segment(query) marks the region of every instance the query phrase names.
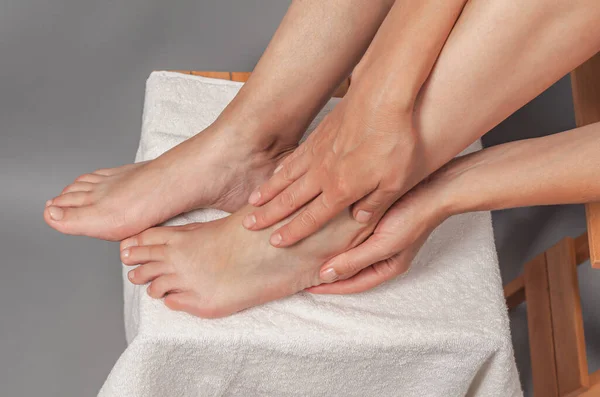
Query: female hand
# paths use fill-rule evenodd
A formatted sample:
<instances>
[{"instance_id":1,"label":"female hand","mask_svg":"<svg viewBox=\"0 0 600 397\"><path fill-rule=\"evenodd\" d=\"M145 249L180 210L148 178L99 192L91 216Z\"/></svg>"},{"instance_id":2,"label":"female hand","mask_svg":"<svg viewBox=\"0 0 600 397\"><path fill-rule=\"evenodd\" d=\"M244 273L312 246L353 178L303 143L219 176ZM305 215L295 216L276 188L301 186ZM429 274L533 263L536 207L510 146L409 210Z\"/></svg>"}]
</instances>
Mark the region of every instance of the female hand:
<instances>
[{"instance_id":1,"label":"female hand","mask_svg":"<svg viewBox=\"0 0 600 397\"><path fill-rule=\"evenodd\" d=\"M345 294L363 292L406 272L410 268L412 261L433 230L452 214L449 197L444 188L444 183L433 177L429 180L422 182L406 194L391 207L379 223L371 237L360 245L331 259L321 268L321 279L326 283L305 290L312 293L327 294Z\"/></svg>"},{"instance_id":2,"label":"female hand","mask_svg":"<svg viewBox=\"0 0 600 397\"><path fill-rule=\"evenodd\" d=\"M356 220L362 223L377 222L391 205L404 193L426 176L426 168L423 164L418 137L412 126L412 108L381 100L386 105L381 105L379 100L350 92L322 122L308 139L280 165L271 179L255 190L249 199L250 204L260 207L244 219L243 225L250 230L259 230L270 226L285 218L306 205L289 223L278 229L271 235L271 244L280 247L290 246L317 231L326 223L344 209L353 204L353 214Z\"/></svg>"}]
</instances>

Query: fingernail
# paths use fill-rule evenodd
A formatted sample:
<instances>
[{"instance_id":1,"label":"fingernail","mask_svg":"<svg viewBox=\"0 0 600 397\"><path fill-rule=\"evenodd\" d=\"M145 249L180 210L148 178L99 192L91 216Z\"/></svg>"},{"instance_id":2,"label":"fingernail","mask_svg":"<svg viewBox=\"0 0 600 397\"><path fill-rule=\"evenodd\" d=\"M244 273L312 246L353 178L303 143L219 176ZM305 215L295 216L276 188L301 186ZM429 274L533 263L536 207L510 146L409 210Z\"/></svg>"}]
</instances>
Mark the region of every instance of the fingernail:
<instances>
[{"instance_id":1,"label":"fingernail","mask_svg":"<svg viewBox=\"0 0 600 397\"><path fill-rule=\"evenodd\" d=\"M64 216L64 212L61 208L57 207L49 207L49 214L52 219L56 221L60 221Z\"/></svg>"},{"instance_id":2,"label":"fingernail","mask_svg":"<svg viewBox=\"0 0 600 397\"><path fill-rule=\"evenodd\" d=\"M331 283L337 280L338 276L334 268L328 268L322 272L320 276L322 281L326 283Z\"/></svg>"},{"instance_id":3,"label":"fingernail","mask_svg":"<svg viewBox=\"0 0 600 397\"><path fill-rule=\"evenodd\" d=\"M250 204L254 204L258 203L261 197L261 195L260 191L256 190L250 195L249 200L248 200Z\"/></svg>"},{"instance_id":4,"label":"fingernail","mask_svg":"<svg viewBox=\"0 0 600 397\"><path fill-rule=\"evenodd\" d=\"M356 220L357 221L361 223L366 223L369 221L373 214L372 212L361 210L360 209L357 213L355 218Z\"/></svg>"},{"instance_id":5,"label":"fingernail","mask_svg":"<svg viewBox=\"0 0 600 397\"><path fill-rule=\"evenodd\" d=\"M121 257L124 258L128 258L130 255L130 250L127 248L125 249L121 252Z\"/></svg>"},{"instance_id":6,"label":"fingernail","mask_svg":"<svg viewBox=\"0 0 600 397\"><path fill-rule=\"evenodd\" d=\"M274 246L278 246L281 243L282 239L282 238L281 234L277 233L273 235L272 235L270 239L270 243Z\"/></svg>"},{"instance_id":7,"label":"fingernail","mask_svg":"<svg viewBox=\"0 0 600 397\"><path fill-rule=\"evenodd\" d=\"M243 221L243 226L248 229L252 227L256 224L256 219L255 215L251 214L245 217Z\"/></svg>"},{"instance_id":8,"label":"fingernail","mask_svg":"<svg viewBox=\"0 0 600 397\"><path fill-rule=\"evenodd\" d=\"M47 200L45 204L45 207L47 207L51 205L52 204L52 200Z\"/></svg>"},{"instance_id":9,"label":"fingernail","mask_svg":"<svg viewBox=\"0 0 600 397\"><path fill-rule=\"evenodd\" d=\"M135 270L133 270L128 273L128 278L131 280L133 280L135 276Z\"/></svg>"},{"instance_id":10,"label":"fingernail","mask_svg":"<svg viewBox=\"0 0 600 397\"><path fill-rule=\"evenodd\" d=\"M281 164L277 166L273 172L273 174L275 174L280 171L283 167L283 165Z\"/></svg>"}]
</instances>

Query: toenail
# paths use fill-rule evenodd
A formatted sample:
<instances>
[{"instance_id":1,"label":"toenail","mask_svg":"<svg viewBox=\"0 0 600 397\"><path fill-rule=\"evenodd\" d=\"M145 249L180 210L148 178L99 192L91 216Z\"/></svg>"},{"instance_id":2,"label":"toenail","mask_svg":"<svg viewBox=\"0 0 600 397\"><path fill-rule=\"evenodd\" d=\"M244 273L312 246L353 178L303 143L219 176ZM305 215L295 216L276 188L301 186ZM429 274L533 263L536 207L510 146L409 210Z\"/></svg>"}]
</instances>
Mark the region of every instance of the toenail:
<instances>
[{"instance_id":1,"label":"toenail","mask_svg":"<svg viewBox=\"0 0 600 397\"><path fill-rule=\"evenodd\" d=\"M371 218L373 214L373 212L366 211L362 210L359 210L356 215L355 217L356 221L360 222L361 223L367 223Z\"/></svg>"},{"instance_id":2,"label":"toenail","mask_svg":"<svg viewBox=\"0 0 600 397\"><path fill-rule=\"evenodd\" d=\"M322 281L326 283L331 283L337 280L338 276L334 268L329 268L321 272L320 276Z\"/></svg>"},{"instance_id":3,"label":"toenail","mask_svg":"<svg viewBox=\"0 0 600 397\"><path fill-rule=\"evenodd\" d=\"M281 164L279 165L275 168L275 169L273 173L274 174L278 173L283 167L283 165Z\"/></svg>"},{"instance_id":4,"label":"toenail","mask_svg":"<svg viewBox=\"0 0 600 397\"><path fill-rule=\"evenodd\" d=\"M61 208L57 207L49 207L49 214L50 216L53 220L57 221L61 220L64 216L64 212Z\"/></svg>"},{"instance_id":5,"label":"toenail","mask_svg":"<svg viewBox=\"0 0 600 397\"><path fill-rule=\"evenodd\" d=\"M275 233L277 234L272 235L270 239L270 243L274 246L278 246L281 242L282 241L282 237L280 233Z\"/></svg>"},{"instance_id":6,"label":"toenail","mask_svg":"<svg viewBox=\"0 0 600 397\"><path fill-rule=\"evenodd\" d=\"M52 200L47 200L45 204L46 207L50 206L52 204Z\"/></svg>"},{"instance_id":7,"label":"toenail","mask_svg":"<svg viewBox=\"0 0 600 397\"><path fill-rule=\"evenodd\" d=\"M249 228L253 227L256 223L256 219L255 215L251 214L252 215L247 215L244 219L243 223L244 227Z\"/></svg>"},{"instance_id":8,"label":"toenail","mask_svg":"<svg viewBox=\"0 0 600 397\"><path fill-rule=\"evenodd\" d=\"M121 252L121 257L124 258L128 258L130 255L130 250L127 248L125 249Z\"/></svg>"},{"instance_id":9,"label":"toenail","mask_svg":"<svg viewBox=\"0 0 600 397\"><path fill-rule=\"evenodd\" d=\"M135 270L133 270L129 272L128 275L129 280L133 280L135 277Z\"/></svg>"},{"instance_id":10,"label":"toenail","mask_svg":"<svg viewBox=\"0 0 600 397\"><path fill-rule=\"evenodd\" d=\"M250 204L254 204L253 205L258 203L261 197L261 195L260 191L254 191L250 196L248 201L249 201Z\"/></svg>"}]
</instances>

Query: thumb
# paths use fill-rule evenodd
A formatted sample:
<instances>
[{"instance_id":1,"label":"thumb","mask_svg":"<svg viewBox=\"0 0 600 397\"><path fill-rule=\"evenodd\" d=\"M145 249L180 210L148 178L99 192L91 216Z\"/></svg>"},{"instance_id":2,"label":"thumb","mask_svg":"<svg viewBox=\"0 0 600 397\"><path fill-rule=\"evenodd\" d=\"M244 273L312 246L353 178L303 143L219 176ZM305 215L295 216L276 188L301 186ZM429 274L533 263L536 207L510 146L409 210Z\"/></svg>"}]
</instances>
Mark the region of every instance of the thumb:
<instances>
[{"instance_id":1,"label":"thumb","mask_svg":"<svg viewBox=\"0 0 600 397\"><path fill-rule=\"evenodd\" d=\"M351 294L363 292L371 289L405 272L407 268L406 263L406 259L401 252L362 270L357 274L349 279L343 280L330 284L323 284L306 289L307 292L318 294Z\"/></svg>"},{"instance_id":2,"label":"thumb","mask_svg":"<svg viewBox=\"0 0 600 397\"><path fill-rule=\"evenodd\" d=\"M325 283L331 283L343 279L349 278L368 266L386 259L395 254L393 241L385 235L379 234L373 234L370 238L358 246L333 258L324 264L320 272L321 281Z\"/></svg>"}]
</instances>

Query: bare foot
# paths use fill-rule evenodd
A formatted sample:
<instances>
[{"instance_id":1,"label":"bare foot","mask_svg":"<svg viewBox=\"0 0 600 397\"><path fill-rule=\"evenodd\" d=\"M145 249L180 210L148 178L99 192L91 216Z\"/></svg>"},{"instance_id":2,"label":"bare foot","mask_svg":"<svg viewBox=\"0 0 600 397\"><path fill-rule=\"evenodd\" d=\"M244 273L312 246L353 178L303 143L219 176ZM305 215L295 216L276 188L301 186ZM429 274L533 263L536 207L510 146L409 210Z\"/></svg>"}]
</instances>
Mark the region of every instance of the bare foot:
<instances>
[{"instance_id":1,"label":"bare foot","mask_svg":"<svg viewBox=\"0 0 600 397\"><path fill-rule=\"evenodd\" d=\"M202 207L210 207L232 212L244 205L252 189L270 176L279 158L291 148L260 150L232 128L223 128L216 122L201 133L178 145L154 160L110 169L103 169L78 177L73 184L67 186L59 196L47 202L44 214L45 221L55 229L66 234L83 235L113 241L121 240L158 224L178 214Z\"/></svg>"},{"instance_id":2,"label":"bare foot","mask_svg":"<svg viewBox=\"0 0 600 397\"><path fill-rule=\"evenodd\" d=\"M317 233L289 248L275 248L269 242L269 234L279 225L259 231L247 231L240 222L254 207L246 207L229 217L206 223L195 223L183 226L152 228L121 243L121 259L125 265L142 265L129 272L129 280L135 284L144 284L150 282L147 293L154 298L162 298L166 293L165 303L169 308L208 318L225 316L250 307L291 295L312 286L320 284L319 275L320 266L330 258L362 242L373 229L355 221L347 209Z\"/></svg>"}]
</instances>

